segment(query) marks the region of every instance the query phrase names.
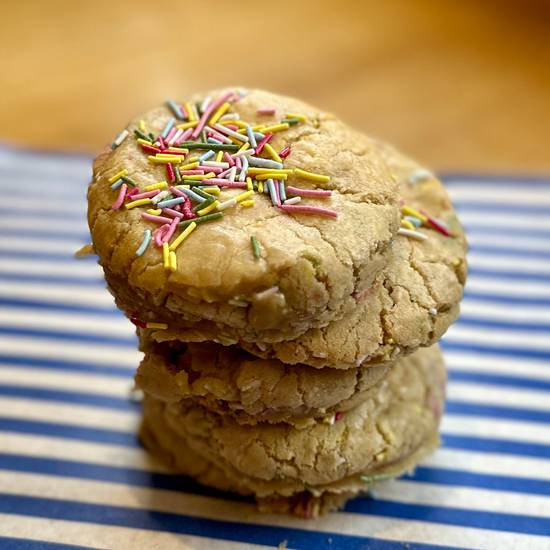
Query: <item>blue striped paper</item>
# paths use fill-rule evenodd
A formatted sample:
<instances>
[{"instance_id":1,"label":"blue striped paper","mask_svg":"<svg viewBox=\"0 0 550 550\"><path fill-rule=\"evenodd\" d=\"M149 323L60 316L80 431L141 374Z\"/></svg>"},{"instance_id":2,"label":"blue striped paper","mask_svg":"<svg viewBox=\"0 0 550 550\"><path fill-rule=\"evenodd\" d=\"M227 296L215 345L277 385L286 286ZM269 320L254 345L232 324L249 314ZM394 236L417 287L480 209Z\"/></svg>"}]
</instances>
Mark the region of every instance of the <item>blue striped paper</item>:
<instances>
[{"instance_id":1,"label":"blue striped paper","mask_svg":"<svg viewBox=\"0 0 550 550\"><path fill-rule=\"evenodd\" d=\"M443 446L409 476L380 486L374 499L360 498L349 503L344 510L313 521L257 514L251 501L204 487L153 462L135 439L140 409L130 398L132 375L139 359L132 327L114 307L94 259L73 260L73 252L88 241L85 198L91 163L86 156L38 153L0 147L0 184L3 200L0 209L0 548L34 549L77 548L274 548L285 540L288 548L401 548L550 548L550 178L448 174L445 179L469 235L471 271L460 321L445 336L443 345L449 368L449 396L442 426Z\"/></svg>"}]
</instances>

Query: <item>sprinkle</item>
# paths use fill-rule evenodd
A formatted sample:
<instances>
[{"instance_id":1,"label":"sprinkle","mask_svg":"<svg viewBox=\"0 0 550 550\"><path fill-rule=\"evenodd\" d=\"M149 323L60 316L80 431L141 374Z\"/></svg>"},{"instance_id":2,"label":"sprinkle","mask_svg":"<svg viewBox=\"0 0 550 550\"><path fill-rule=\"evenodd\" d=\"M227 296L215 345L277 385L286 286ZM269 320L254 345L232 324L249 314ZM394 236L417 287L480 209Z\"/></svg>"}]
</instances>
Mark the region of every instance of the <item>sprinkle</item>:
<instances>
[{"instance_id":1,"label":"sprinkle","mask_svg":"<svg viewBox=\"0 0 550 550\"><path fill-rule=\"evenodd\" d=\"M186 220L179 223L179 227L183 228L187 227L192 223L200 224L210 222L219 219L223 218L224 215L223 212L214 212L216 213L207 214L203 216L195 218L194 220Z\"/></svg>"},{"instance_id":2,"label":"sprinkle","mask_svg":"<svg viewBox=\"0 0 550 550\"><path fill-rule=\"evenodd\" d=\"M120 178L121 180L129 185L134 186L132 187L137 187L137 183L135 182L129 177L125 175Z\"/></svg>"},{"instance_id":3,"label":"sprinkle","mask_svg":"<svg viewBox=\"0 0 550 550\"><path fill-rule=\"evenodd\" d=\"M262 151L266 143L273 137L273 133L269 132L264 135L264 136L258 144L256 148L256 154L261 154Z\"/></svg>"},{"instance_id":4,"label":"sprinkle","mask_svg":"<svg viewBox=\"0 0 550 550\"><path fill-rule=\"evenodd\" d=\"M161 216L149 214L147 213L142 213L141 215L143 219L157 223L162 223L162 224L166 223L170 224L172 220L169 218Z\"/></svg>"},{"instance_id":5,"label":"sprinkle","mask_svg":"<svg viewBox=\"0 0 550 550\"><path fill-rule=\"evenodd\" d=\"M255 139L254 133L249 125L246 125L246 132L249 139L250 145L254 148L258 147L257 146L256 137Z\"/></svg>"},{"instance_id":6,"label":"sprinkle","mask_svg":"<svg viewBox=\"0 0 550 550\"><path fill-rule=\"evenodd\" d=\"M128 175L128 171L127 169L123 169L108 179L108 183L111 184L122 178L123 176L127 176Z\"/></svg>"},{"instance_id":7,"label":"sprinkle","mask_svg":"<svg viewBox=\"0 0 550 550\"><path fill-rule=\"evenodd\" d=\"M273 286L263 291L256 293L254 297L255 297L256 300L262 300L270 296L275 294L279 291L279 287L277 286Z\"/></svg>"},{"instance_id":8,"label":"sprinkle","mask_svg":"<svg viewBox=\"0 0 550 550\"><path fill-rule=\"evenodd\" d=\"M203 203L206 199L196 192L190 189L187 189L181 186L179 186L175 188L175 189L180 192L175 194L181 194L180 197L184 194L189 197L194 201L198 203Z\"/></svg>"},{"instance_id":9,"label":"sprinkle","mask_svg":"<svg viewBox=\"0 0 550 550\"><path fill-rule=\"evenodd\" d=\"M275 185L273 179L272 180L271 178L267 180L267 184L272 203L272 204L277 206L280 204L277 199L277 195Z\"/></svg>"},{"instance_id":10,"label":"sprinkle","mask_svg":"<svg viewBox=\"0 0 550 550\"><path fill-rule=\"evenodd\" d=\"M213 125L217 123L222 116L223 115L227 112L231 105L229 102L225 102L220 106L208 121L209 125Z\"/></svg>"},{"instance_id":11,"label":"sprinkle","mask_svg":"<svg viewBox=\"0 0 550 550\"><path fill-rule=\"evenodd\" d=\"M181 166L180 167L180 171L191 170L196 168L200 165L199 164L198 162L191 162L185 165Z\"/></svg>"},{"instance_id":12,"label":"sprinkle","mask_svg":"<svg viewBox=\"0 0 550 550\"><path fill-rule=\"evenodd\" d=\"M137 140L136 140L138 144L143 145L149 146L153 146L153 144L151 141L142 139L143 138L137 138Z\"/></svg>"},{"instance_id":13,"label":"sprinkle","mask_svg":"<svg viewBox=\"0 0 550 550\"><path fill-rule=\"evenodd\" d=\"M246 183L242 182L231 182L231 181L219 178L209 178L203 180L203 183L217 185L221 187L242 188L246 188Z\"/></svg>"},{"instance_id":14,"label":"sprinkle","mask_svg":"<svg viewBox=\"0 0 550 550\"><path fill-rule=\"evenodd\" d=\"M428 221L426 217L415 209L409 206L405 205L403 205L400 209L402 214L412 216L418 218L425 225Z\"/></svg>"},{"instance_id":15,"label":"sprinkle","mask_svg":"<svg viewBox=\"0 0 550 550\"><path fill-rule=\"evenodd\" d=\"M429 309L429 311L430 315L434 316L438 314L438 312L436 308L433 307Z\"/></svg>"},{"instance_id":16,"label":"sprinkle","mask_svg":"<svg viewBox=\"0 0 550 550\"><path fill-rule=\"evenodd\" d=\"M276 113L276 109L271 107L264 107L262 108L258 108L257 110L257 114L262 115L275 115Z\"/></svg>"},{"instance_id":17,"label":"sprinkle","mask_svg":"<svg viewBox=\"0 0 550 550\"><path fill-rule=\"evenodd\" d=\"M281 205L280 208L291 213L317 214L320 215L337 218L338 214L336 211L324 208L302 205Z\"/></svg>"},{"instance_id":18,"label":"sprinkle","mask_svg":"<svg viewBox=\"0 0 550 550\"><path fill-rule=\"evenodd\" d=\"M146 132L146 125L144 120L140 120L139 125L139 127L140 131L145 132Z\"/></svg>"},{"instance_id":19,"label":"sprinkle","mask_svg":"<svg viewBox=\"0 0 550 550\"><path fill-rule=\"evenodd\" d=\"M153 184L149 185L144 188L145 191L149 191L167 189L168 185L166 181L162 181L155 184Z\"/></svg>"},{"instance_id":20,"label":"sprinkle","mask_svg":"<svg viewBox=\"0 0 550 550\"><path fill-rule=\"evenodd\" d=\"M236 159L238 160L242 158L241 163L242 161L242 168L239 177L239 181L244 182L246 179L249 167L248 157L244 156L243 157L239 157Z\"/></svg>"},{"instance_id":21,"label":"sprinkle","mask_svg":"<svg viewBox=\"0 0 550 550\"><path fill-rule=\"evenodd\" d=\"M151 198L157 195L161 191L155 190L154 191L150 191L141 193L137 193L132 196L133 200L143 199L147 198Z\"/></svg>"},{"instance_id":22,"label":"sprinkle","mask_svg":"<svg viewBox=\"0 0 550 550\"><path fill-rule=\"evenodd\" d=\"M289 195L292 195L308 197L327 197L332 195L332 190L310 189L297 188L292 186L287 186L286 190Z\"/></svg>"},{"instance_id":23,"label":"sprinkle","mask_svg":"<svg viewBox=\"0 0 550 550\"><path fill-rule=\"evenodd\" d=\"M254 200L245 200L240 203L241 206L247 208L254 206L255 202Z\"/></svg>"},{"instance_id":24,"label":"sprinkle","mask_svg":"<svg viewBox=\"0 0 550 550\"><path fill-rule=\"evenodd\" d=\"M424 212L422 212L426 217L428 225L440 233L448 237L452 236L451 232L448 229L442 222L440 222L434 218L433 218Z\"/></svg>"},{"instance_id":25,"label":"sprinkle","mask_svg":"<svg viewBox=\"0 0 550 550\"><path fill-rule=\"evenodd\" d=\"M181 106L177 105L175 101L168 99L166 103L170 110L173 112L174 116L181 120L185 118L184 114L182 110Z\"/></svg>"},{"instance_id":26,"label":"sprinkle","mask_svg":"<svg viewBox=\"0 0 550 550\"><path fill-rule=\"evenodd\" d=\"M279 157L283 159L284 159L289 156L291 152L291 148L288 146L284 148L279 152Z\"/></svg>"},{"instance_id":27,"label":"sprinkle","mask_svg":"<svg viewBox=\"0 0 550 550\"><path fill-rule=\"evenodd\" d=\"M206 110L212 99L211 97L206 97L202 102L199 107L199 110L201 114Z\"/></svg>"},{"instance_id":28,"label":"sprinkle","mask_svg":"<svg viewBox=\"0 0 550 550\"><path fill-rule=\"evenodd\" d=\"M235 298L232 299L228 300L228 303L231 305L238 307L248 307L249 303L243 300L239 300Z\"/></svg>"},{"instance_id":29,"label":"sprinkle","mask_svg":"<svg viewBox=\"0 0 550 550\"><path fill-rule=\"evenodd\" d=\"M218 196L219 195L221 191L219 187L217 186L203 186L199 188L204 191L204 192L214 196Z\"/></svg>"},{"instance_id":30,"label":"sprinkle","mask_svg":"<svg viewBox=\"0 0 550 550\"><path fill-rule=\"evenodd\" d=\"M311 180L319 182L326 183L330 181L330 177L326 175L317 174L303 170L299 168L294 168L294 174L305 179Z\"/></svg>"},{"instance_id":31,"label":"sprinkle","mask_svg":"<svg viewBox=\"0 0 550 550\"><path fill-rule=\"evenodd\" d=\"M242 142L248 142L249 140L248 136L243 135L224 126L219 124L215 124L214 127L217 130L221 133L232 137Z\"/></svg>"},{"instance_id":32,"label":"sprinkle","mask_svg":"<svg viewBox=\"0 0 550 550\"><path fill-rule=\"evenodd\" d=\"M144 198L142 199L137 200L127 203L125 206L128 210L138 206L142 206L148 204L152 203L151 202L150 198Z\"/></svg>"},{"instance_id":33,"label":"sprinkle","mask_svg":"<svg viewBox=\"0 0 550 550\"><path fill-rule=\"evenodd\" d=\"M176 197L176 198L165 200L157 203L157 206L161 208L170 207L171 207L177 204L180 204L186 201L184 197Z\"/></svg>"},{"instance_id":34,"label":"sprinkle","mask_svg":"<svg viewBox=\"0 0 550 550\"><path fill-rule=\"evenodd\" d=\"M249 191L243 192L233 198L238 202L240 202L249 198L253 196L254 195L254 191Z\"/></svg>"},{"instance_id":35,"label":"sprinkle","mask_svg":"<svg viewBox=\"0 0 550 550\"><path fill-rule=\"evenodd\" d=\"M135 187L128 191L126 195L126 199L130 199L131 198L135 195L139 193L139 189L136 187Z\"/></svg>"},{"instance_id":36,"label":"sprinkle","mask_svg":"<svg viewBox=\"0 0 550 550\"><path fill-rule=\"evenodd\" d=\"M148 156L148 159L151 163L156 164L181 163L182 159L179 155L166 155L158 154L155 156Z\"/></svg>"},{"instance_id":37,"label":"sprinkle","mask_svg":"<svg viewBox=\"0 0 550 550\"><path fill-rule=\"evenodd\" d=\"M299 121L303 123L307 122L307 117L304 115L296 113L286 113L286 118L294 119L298 119Z\"/></svg>"},{"instance_id":38,"label":"sprinkle","mask_svg":"<svg viewBox=\"0 0 550 550\"><path fill-rule=\"evenodd\" d=\"M422 221L418 218L414 216L408 216L408 215L403 218L403 219L410 222L414 227L419 227L422 225Z\"/></svg>"},{"instance_id":39,"label":"sprinkle","mask_svg":"<svg viewBox=\"0 0 550 550\"><path fill-rule=\"evenodd\" d=\"M149 140L149 136L143 132L137 129L134 129L134 135L145 140Z\"/></svg>"},{"instance_id":40,"label":"sprinkle","mask_svg":"<svg viewBox=\"0 0 550 550\"><path fill-rule=\"evenodd\" d=\"M301 197L299 196L294 196L294 197L287 199L284 202L285 205L291 205L299 203L301 201ZM287 186L286 191L288 191L288 187Z\"/></svg>"},{"instance_id":41,"label":"sprinkle","mask_svg":"<svg viewBox=\"0 0 550 550\"><path fill-rule=\"evenodd\" d=\"M259 181L258 184L258 191L259 193L263 193L264 191L264 186L262 181Z\"/></svg>"},{"instance_id":42,"label":"sprinkle","mask_svg":"<svg viewBox=\"0 0 550 550\"><path fill-rule=\"evenodd\" d=\"M236 122L240 122L240 115L237 113L227 113L220 118L220 121L224 121L230 122L228 121Z\"/></svg>"},{"instance_id":43,"label":"sprinkle","mask_svg":"<svg viewBox=\"0 0 550 550\"><path fill-rule=\"evenodd\" d=\"M286 174L290 175L295 171L292 169L280 169L268 168L252 167L248 170L250 174L260 174L269 173Z\"/></svg>"},{"instance_id":44,"label":"sprinkle","mask_svg":"<svg viewBox=\"0 0 550 550\"><path fill-rule=\"evenodd\" d=\"M415 229L415 225L414 225L409 221L405 219L401 219L400 226L410 230L414 230Z\"/></svg>"},{"instance_id":45,"label":"sprinkle","mask_svg":"<svg viewBox=\"0 0 550 550\"><path fill-rule=\"evenodd\" d=\"M216 200L214 200L211 204L202 209L197 211L197 214L200 216L207 214L211 212L217 208L220 203Z\"/></svg>"},{"instance_id":46,"label":"sprinkle","mask_svg":"<svg viewBox=\"0 0 550 550\"><path fill-rule=\"evenodd\" d=\"M418 231L403 228L399 228L397 232L398 234L413 238L419 240L424 240L428 239L427 235L424 234Z\"/></svg>"},{"instance_id":47,"label":"sprinkle","mask_svg":"<svg viewBox=\"0 0 550 550\"><path fill-rule=\"evenodd\" d=\"M211 167L211 166L225 168L229 168L230 166L231 165L227 162L213 161L205 161L201 164L204 166ZM223 154L222 150L219 152Z\"/></svg>"},{"instance_id":48,"label":"sprinkle","mask_svg":"<svg viewBox=\"0 0 550 550\"><path fill-rule=\"evenodd\" d=\"M171 117L167 122L162 132L161 133L162 138L166 139L169 134L173 129L175 122L175 118Z\"/></svg>"},{"instance_id":49,"label":"sprinkle","mask_svg":"<svg viewBox=\"0 0 550 550\"><path fill-rule=\"evenodd\" d=\"M256 179L259 181L269 179L269 178L276 179L285 180L288 178L288 174L283 173L276 171L272 171L274 172L269 172L258 174L256 175Z\"/></svg>"},{"instance_id":50,"label":"sprinkle","mask_svg":"<svg viewBox=\"0 0 550 550\"><path fill-rule=\"evenodd\" d=\"M150 242L152 237L152 233L150 229L146 229L144 233L144 236L142 241L135 253L136 256L140 256L144 253Z\"/></svg>"},{"instance_id":51,"label":"sprinkle","mask_svg":"<svg viewBox=\"0 0 550 550\"><path fill-rule=\"evenodd\" d=\"M202 163L206 161L217 154L212 150L207 151L209 152L202 154L204 155L199 156L199 162Z\"/></svg>"},{"instance_id":52,"label":"sprinkle","mask_svg":"<svg viewBox=\"0 0 550 550\"><path fill-rule=\"evenodd\" d=\"M183 142L179 145L189 149L201 149L217 151L221 150L234 152L239 150L239 146L234 144L212 143L207 144L200 142L186 141L188 142Z\"/></svg>"},{"instance_id":53,"label":"sprinkle","mask_svg":"<svg viewBox=\"0 0 550 550\"><path fill-rule=\"evenodd\" d=\"M184 217L184 213L179 211L169 208L164 207L161 211L159 208L159 213L161 212L172 217L178 218L180 219Z\"/></svg>"},{"instance_id":54,"label":"sprinkle","mask_svg":"<svg viewBox=\"0 0 550 550\"><path fill-rule=\"evenodd\" d=\"M194 221L192 221L169 246L169 251L175 251L180 244L192 233L197 226L197 223ZM168 249L168 244L167 247Z\"/></svg>"},{"instance_id":55,"label":"sprinkle","mask_svg":"<svg viewBox=\"0 0 550 550\"><path fill-rule=\"evenodd\" d=\"M122 205L126 195L127 188L127 184L123 184L120 189L118 196L115 202L113 203L112 208L114 210L118 210Z\"/></svg>"},{"instance_id":56,"label":"sprinkle","mask_svg":"<svg viewBox=\"0 0 550 550\"><path fill-rule=\"evenodd\" d=\"M267 127L263 130L266 134L269 133L274 133L279 132L285 130L289 128L289 124L287 123L281 123L279 124Z\"/></svg>"},{"instance_id":57,"label":"sprinkle","mask_svg":"<svg viewBox=\"0 0 550 550\"><path fill-rule=\"evenodd\" d=\"M256 167L274 169L283 169L283 164L275 161L254 156L250 156L248 160L251 166Z\"/></svg>"},{"instance_id":58,"label":"sprinkle","mask_svg":"<svg viewBox=\"0 0 550 550\"><path fill-rule=\"evenodd\" d=\"M255 259L259 259L261 255L259 243L256 237L255 236L251 236L250 241L251 239L251 244L253 252L254 257Z\"/></svg>"},{"instance_id":59,"label":"sprinkle","mask_svg":"<svg viewBox=\"0 0 550 550\"><path fill-rule=\"evenodd\" d=\"M291 126L298 124L300 121L300 119L296 118L286 118L282 120L281 123L285 123Z\"/></svg>"},{"instance_id":60,"label":"sprinkle","mask_svg":"<svg viewBox=\"0 0 550 550\"><path fill-rule=\"evenodd\" d=\"M148 209L147 212L148 214L156 216L160 215L162 211L162 209Z\"/></svg>"},{"instance_id":61,"label":"sprinkle","mask_svg":"<svg viewBox=\"0 0 550 550\"><path fill-rule=\"evenodd\" d=\"M249 177L247 177L246 180L247 186L247 190L249 190L249 191L254 189L252 181L253 180Z\"/></svg>"},{"instance_id":62,"label":"sprinkle","mask_svg":"<svg viewBox=\"0 0 550 550\"><path fill-rule=\"evenodd\" d=\"M177 260L176 255L174 251L170 251L169 254L169 270L174 273L177 269Z\"/></svg>"},{"instance_id":63,"label":"sprinkle","mask_svg":"<svg viewBox=\"0 0 550 550\"><path fill-rule=\"evenodd\" d=\"M234 93L233 92L229 92L215 100L210 102L205 110L202 115L197 126L193 132L192 137L197 138L207 122L214 110L233 97Z\"/></svg>"},{"instance_id":64,"label":"sprinkle","mask_svg":"<svg viewBox=\"0 0 550 550\"><path fill-rule=\"evenodd\" d=\"M418 169L409 176L408 180L410 184L414 185L421 181L428 179L434 178L434 177L433 173L425 169Z\"/></svg>"},{"instance_id":65,"label":"sprinkle","mask_svg":"<svg viewBox=\"0 0 550 550\"><path fill-rule=\"evenodd\" d=\"M147 329L167 330L168 326L166 323L154 322L147 322L145 325Z\"/></svg>"},{"instance_id":66,"label":"sprinkle","mask_svg":"<svg viewBox=\"0 0 550 550\"><path fill-rule=\"evenodd\" d=\"M285 185L283 180L279 180L278 183L279 187L279 191L280 201L282 202L286 201L286 196Z\"/></svg>"},{"instance_id":67,"label":"sprinkle","mask_svg":"<svg viewBox=\"0 0 550 550\"><path fill-rule=\"evenodd\" d=\"M222 202L217 205L217 210L220 211L224 210L237 204L237 201L233 198L226 201ZM199 214L200 216L200 211Z\"/></svg>"},{"instance_id":68,"label":"sprinkle","mask_svg":"<svg viewBox=\"0 0 550 550\"><path fill-rule=\"evenodd\" d=\"M169 247L168 243L164 242L162 243L163 265L164 269L169 269Z\"/></svg>"},{"instance_id":69,"label":"sprinkle","mask_svg":"<svg viewBox=\"0 0 550 550\"><path fill-rule=\"evenodd\" d=\"M128 130L124 129L123 131L119 133L113 142L111 146L113 150L114 149L117 148L126 138L129 134Z\"/></svg>"},{"instance_id":70,"label":"sprinkle","mask_svg":"<svg viewBox=\"0 0 550 550\"><path fill-rule=\"evenodd\" d=\"M192 131L197 125L198 121L190 121L192 122L187 122L179 124L176 125L176 128L182 130L190 130L191 128L191 132L188 134L191 135Z\"/></svg>"},{"instance_id":71,"label":"sprinkle","mask_svg":"<svg viewBox=\"0 0 550 550\"><path fill-rule=\"evenodd\" d=\"M368 484L375 482L389 480L389 479L393 479L396 475L386 474L377 474L373 475L364 475L360 476L360 479L364 482Z\"/></svg>"},{"instance_id":72,"label":"sprinkle","mask_svg":"<svg viewBox=\"0 0 550 550\"><path fill-rule=\"evenodd\" d=\"M124 180L120 179L111 185L111 189L114 190L118 189L123 183L123 181Z\"/></svg>"},{"instance_id":73,"label":"sprinkle","mask_svg":"<svg viewBox=\"0 0 550 550\"><path fill-rule=\"evenodd\" d=\"M271 158L277 162L282 163L283 161L276 151L273 148L269 143L264 144L264 148L267 152Z\"/></svg>"},{"instance_id":74,"label":"sprinkle","mask_svg":"<svg viewBox=\"0 0 550 550\"><path fill-rule=\"evenodd\" d=\"M156 195L151 199L151 202L156 205L159 202L163 200L171 194L166 190L162 190Z\"/></svg>"}]
</instances>

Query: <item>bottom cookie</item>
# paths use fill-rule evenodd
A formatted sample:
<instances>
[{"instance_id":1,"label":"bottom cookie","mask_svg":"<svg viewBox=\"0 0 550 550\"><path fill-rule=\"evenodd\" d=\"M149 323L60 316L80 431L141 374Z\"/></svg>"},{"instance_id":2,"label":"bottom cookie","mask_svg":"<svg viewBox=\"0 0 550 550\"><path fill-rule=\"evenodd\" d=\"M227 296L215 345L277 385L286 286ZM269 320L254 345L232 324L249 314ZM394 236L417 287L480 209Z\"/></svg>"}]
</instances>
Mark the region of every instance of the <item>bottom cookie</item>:
<instances>
[{"instance_id":1,"label":"bottom cookie","mask_svg":"<svg viewBox=\"0 0 550 550\"><path fill-rule=\"evenodd\" d=\"M445 371L440 351L434 346L399 360L384 379L368 391L365 402L346 412L332 425L320 422L301 430L287 424L258 423L252 426L242 426L229 417L209 411L191 400L169 405L148 395L144 401L144 418L141 435L146 446L178 470L195 478L203 484L256 497L262 510L292 513L306 517L311 517L344 504L347 499L368 489L370 484L389 477L395 477L410 469L438 445L438 426L444 399Z\"/></svg>"}]
</instances>

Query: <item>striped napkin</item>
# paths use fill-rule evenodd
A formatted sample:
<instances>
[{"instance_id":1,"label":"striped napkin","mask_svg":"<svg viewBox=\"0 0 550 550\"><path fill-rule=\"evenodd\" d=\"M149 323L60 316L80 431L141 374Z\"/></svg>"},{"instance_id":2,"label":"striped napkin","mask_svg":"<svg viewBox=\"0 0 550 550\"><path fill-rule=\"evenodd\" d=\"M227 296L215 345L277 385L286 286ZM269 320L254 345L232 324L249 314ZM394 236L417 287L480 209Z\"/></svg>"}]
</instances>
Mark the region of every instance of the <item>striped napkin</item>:
<instances>
[{"instance_id":1,"label":"striped napkin","mask_svg":"<svg viewBox=\"0 0 550 550\"><path fill-rule=\"evenodd\" d=\"M116 310L93 257L75 261L72 253L89 240L86 222L86 186L90 173L90 158L0 148L0 189L4 198L0 211L0 548L196 548L219 549L259 547L320 548L424 549L446 547L505 549L550 548L550 341L550 179L447 175L445 179L469 235L471 270L460 321L446 335L443 344L450 375L442 448L407 477L381 485L374 497L352 500L344 510L313 521L258 514L250 501L199 486L184 477L175 476L149 458L135 438L140 406L131 398L132 376L139 359L132 325Z\"/></svg>"}]
</instances>

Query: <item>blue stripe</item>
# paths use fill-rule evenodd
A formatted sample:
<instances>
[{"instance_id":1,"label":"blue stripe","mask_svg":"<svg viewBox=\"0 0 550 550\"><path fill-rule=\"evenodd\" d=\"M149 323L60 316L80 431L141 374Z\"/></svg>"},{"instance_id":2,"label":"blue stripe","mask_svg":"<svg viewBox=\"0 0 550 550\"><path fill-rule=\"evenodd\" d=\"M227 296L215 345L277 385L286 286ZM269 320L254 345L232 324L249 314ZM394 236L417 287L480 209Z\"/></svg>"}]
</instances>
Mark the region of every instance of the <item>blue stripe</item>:
<instances>
[{"instance_id":1,"label":"blue stripe","mask_svg":"<svg viewBox=\"0 0 550 550\"><path fill-rule=\"evenodd\" d=\"M80 245L88 244L90 241L90 236L89 232L81 231L72 231L68 229L61 231L45 227L38 229L19 228L15 229L7 227L1 229L2 236L23 237L27 237L34 240L52 240L65 242L68 240L78 240Z\"/></svg>"},{"instance_id":2,"label":"blue stripe","mask_svg":"<svg viewBox=\"0 0 550 550\"><path fill-rule=\"evenodd\" d=\"M482 452L524 456L539 458L550 458L550 445L535 443L511 441L509 440L483 438L450 434L443 434L443 447L447 448Z\"/></svg>"},{"instance_id":3,"label":"blue stripe","mask_svg":"<svg viewBox=\"0 0 550 550\"><path fill-rule=\"evenodd\" d=\"M459 185L465 183L479 182L492 183L497 183L499 186L503 184L511 185L515 188L522 188L526 185L532 184L540 189L540 185L547 186L550 188L550 179L548 175L520 174L499 175L482 173L464 172L458 172L444 171L438 175L446 185Z\"/></svg>"},{"instance_id":4,"label":"blue stripe","mask_svg":"<svg viewBox=\"0 0 550 550\"><path fill-rule=\"evenodd\" d=\"M55 340L96 343L126 347L135 349L137 341L136 336L123 337L91 334L87 333L72 333L45 329L41 330L28 328L8 327L0 325L0 334L26 337L43 338L51 340Z\"/></svg>"},{"instance_id":5,"label":"blue stripe","mask_svg":"<svg viewBox=\"0 0 550 550\"><path fill-rule=\"evenodd\" d=\"M29 434L66 439L92 442L97 443L130 447L139 447L136 433L131 432L127 432L119 430L87 427L71 424L61 424L44 421L29 420L0 416L0 430L8 432Z\"/></svg>"},{"instance_id":6,"label":"blue stripe","mask_svg":"<svg viewBox=\"0 0 550 550\"><path fill-rule=\"evenodd\" d=\"M550 531L550 519L542 517L514 514L472 510L442 506L431 506L419 504L406 504L378 499L374 500L362 498L349 501L345 507L345 511L377 516L397 518L415 521L420 521L459 526L536 535L548 535Z\"/></svg>"},{"instance_id":7,"label":"blue stripe","mask_svg":"<svg viewBox=\"0 0 550 550\"><path fill-rule=\"evenodd\" d=\"M42 251L41 252L33 251L23 250L7 251L0 250L0 258L13 259L24 259L29 261L44 260L55 260L69 262L73 265L75 261L88 263L92 261L97 263L97 257L93 255L87 256L80 258L75 258L73 254L69 253L61 253Z\"/></svg>"},{"instance_id":8,"label":"blue stripe","mask_svg":"<svg viewBox=\"0 0 550 550\"><path fill-rule=\"evenodd\" d=\"M479 417L485 417L533 422L545 424L550 422L550 412L532 409L521 408L471 403L447 399L445 409L447 413L455 414Z\"/></svg>"},{"instance_id":9,"label":"blue stripe","mask_svg":"<svg viewBox=\"0 0 550 550\"><path fill-rule=\"evenodd\" d=\"M422 466L417 466L412 474L405 475L402 479L411 481L444 485L463 487L470 487L500 491L507 491L531 494L550 496L550 481L542 479L527 478L502 475L488 474L443 468L433 468Z\"/></svg>"},{"instance_id":10,"label":"blue stripe","mask_svg":"<svg viewBox=\"0 0 550 550\"><path fill-rule=\"evenodd\" d=\"M449 381L478 383L509 387L516 389L532 389L542 391L550 391L550 380L539 379L528 377L503 375L482 373L475 371L453 370L455 369L449 368ZM521 367L517 370L521 373Z\"/></svg>"},{"instance_id":11,"label":"blue stripe","mask_svg":"<svg viewBox=\"0 0 550 550\"><path fill-rule=\"evenodd\" d=\"M538 359L546 361L550 361L550 351L540 350L527 348L507 347L474 344L461 342L451 342L445 337L441 342L441 346L444 350L476 352L475 353L496 355L504 357L512 357L530 359Z\"/></svg>"},{"instance_id":12,"label":"blue stripe","mask_svg":"<svg viewBox=\"0 0 550 550\"><path fill-rule=\"evenodd\" d=\"M534 332L541 332L550 334L550 323L540 322L523 322L505 321L472 317L461 313L458 323L461 325L475 326L483 328L489 328L503 330L522 330Z\"/></svg>"},{"instance_id":13,"label":"blue stripe","mask_svg":"<svg viewBox=\"0 0 550 550\"><path fill-rule=\"evenodd\" d=\"M99 274L95 272L85 275L45 275L29 273L8 273L0 272L0 281L22 282L42 284L52 284L77 286L96 286L105 288L106 284L104 278Z\"/></svg>"},{"instance_id":14,"label":"blue stripe","mask_svg":"<svg viewBox=\"0 0 550 550\"><path fill-rule=\"evenodd\" d=\"M537 282L548 283L550 282L550 273L531 273L533 272L503 270L495 269L497 270L473 267L469 267L469 276L473 276L481 278L499 279L503 279L517 281ZM550 252L548 252L546 257L550 258ZM518 269L522 268L518 265Z\"/></svg>"},{"instance_id":15,"label":"blue stripe","mask_svg":"<svg viewBox=\"0 0 550 550\"><path fill-rule=\"evenodd\" d=\"M469 290L467 286L464 295L465 299L469 299L500 304L529 306L532 307L540 307L542 308L550 306L550 298L522 296L518 296L498 294L492 294L474 291Z\"/></svg>"},{"instance_id":16,"label":"blue stripe","mask_svg":"<svg viewBox=\"0 0 550 550\"><path fill-rule=\"evenodd\" d=\"M482 224L471 222L473 223L465 223L466 234L470 236L479 234L484 235L493 235L496 239L501 240L504 238L509 237L520 236L541 239L550 237L550 229L540 228L533 229L528 227L504 226L482 225Z\"/></svg>"},{"instance_id":17,"label":"blue stripe","mask_svg":"<svg viewBox=\"0 0 550 550\"><path fill-rule=\"evenodd\" d=\"M86 219L86 208L79 209L84 203L83 199L77 202L74 202L68 207L61 206L60 208L55 207L53 208L49 207L46 209L43 207L32 204L26 205L24 209L17 208L16 212L20 212L26 216L36 221L41 219L54 221L65 220L77 220L81 222ZM0 217L14 215L14 207L0 207Z\"/></svg>"},{"instance_id":18,"label":"blue stripe","mask_svg":"<svg viewBox=\"0 0 550 550\"><path fill-rule=\"evenodd\" d=\"M28 516L141 529L158 532L165 532L202 537L213 537L226 540L259 544L276 547L285 539L290 548L314 549L329 548L336 550L360 549L381 550L402 550L406 548L410 550L430 550L451 548L415 543L406 543L328 532L319 532L308 529L302 529L242 523L242 515L236 511L234 521L223 521L160 511L109 505L85 503L74 501L6 494L1 494L0 503L0 512Z\"/></svg>"},{"instance_id":19,"label":"blue stripe","mask_svg":"<svg viewBox=\"0 0 550 550\"><path fill-rule=\"evenodd\" d=\"M141 409L140 405L129 400L129 396L125 398L85 392L78 392L35 387L4 384L0 384L0 396L16 397L23 398L58 402L124 411L137 411ZM129 381L129 391L130 389L130 378Z\"/></svg>"},{"instance_id":20,"label":"blue stripe","mask_svg":"<svg viewBox=\"0 0 550 550\"><path fill-rule=\"evenodd\" d=\"M123 317L123 314L113 305L98 306L51 302L45 302L29 299L25 299L0 297L0 306L11 307L23 309L42 309L52 311L56 311L82 313L90 313L104 315L108 316Z\"/></svg>"},{"instance_id":21,"label":"blue stripe","mask_svg":"<svg viewBox=\"0 0 550 550\"><path fill-rule=\"evenodd\" d=\"M485 255L490 255L512 257L524 257L549 260L550 256L550 251L542 249L539 250L535 248L521 248L506 246L508 247L496 247L488 245L479 245L471 244L469 247L469 251Z\"/></svg>"},{"instance_id":22,"label":"blue stripe","mask_svg":"<svg viewBox=\"0 0 550 550\"><path fill-rule=\"evenodd\" d=\"M63 359L51 359L12 355L4 353L0 355L0 369L2 363L7 363L27 368L29 367L41 369L69 371L119 377L131 379L135 371L135 367L121 367L113 365L105 365L80 361L77 362Z\"/></svg>"},{"instance_id":23,"label":"blue stripe","mask_svg":"<svg viewBox=\"0 0 550 550\"><path fill-rule=\"evenodd\" d=\"M97 547L84 546L51 542L20 538L6 537L0 536L0 548L3 550L87 550L92 550Z\"/></svg>"}]
</instances>

